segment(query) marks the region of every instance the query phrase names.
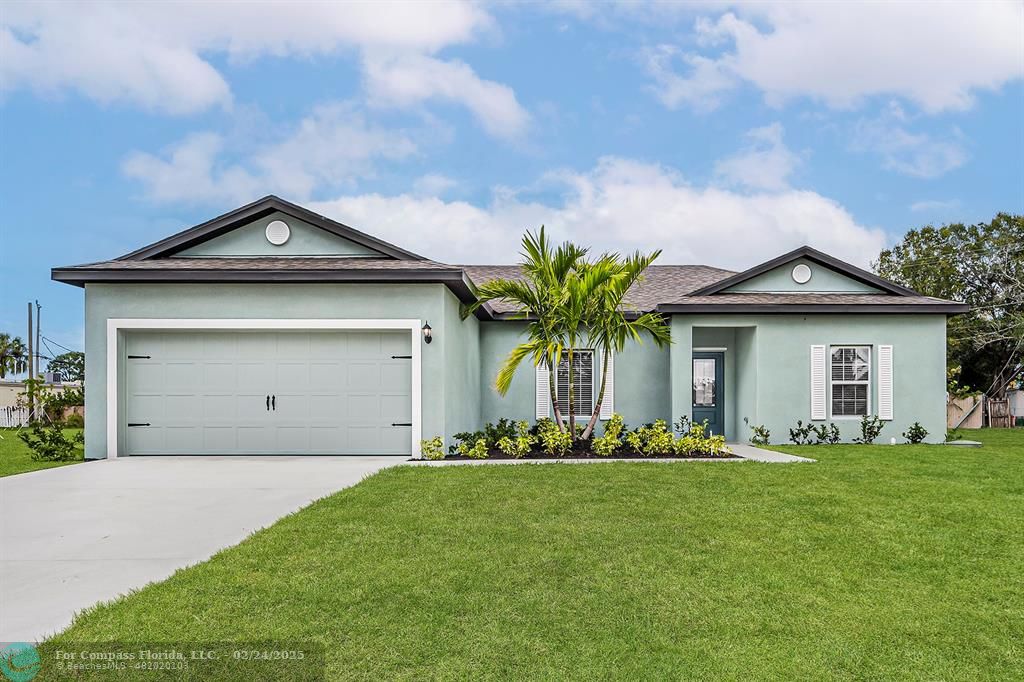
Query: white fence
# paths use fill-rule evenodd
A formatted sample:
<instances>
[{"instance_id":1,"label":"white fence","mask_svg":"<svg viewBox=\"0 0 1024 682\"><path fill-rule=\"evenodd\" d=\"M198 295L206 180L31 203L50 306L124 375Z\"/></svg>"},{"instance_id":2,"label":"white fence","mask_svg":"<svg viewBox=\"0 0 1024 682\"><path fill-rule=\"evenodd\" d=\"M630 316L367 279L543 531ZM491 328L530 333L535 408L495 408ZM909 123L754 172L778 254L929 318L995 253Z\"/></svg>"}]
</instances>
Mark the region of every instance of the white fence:
<instances>
[{"instance_id":1,"label":"white fence","mask_svg":"<svg viewBox=\"0 0 1024 682\"><path fill-rule=\"evenodd\" d=\"M0 428L20 427L28 424L29 418L29 410L25 407L14 407L8 406L6 407L0 407Z\"/></svg>"}]
</instances>

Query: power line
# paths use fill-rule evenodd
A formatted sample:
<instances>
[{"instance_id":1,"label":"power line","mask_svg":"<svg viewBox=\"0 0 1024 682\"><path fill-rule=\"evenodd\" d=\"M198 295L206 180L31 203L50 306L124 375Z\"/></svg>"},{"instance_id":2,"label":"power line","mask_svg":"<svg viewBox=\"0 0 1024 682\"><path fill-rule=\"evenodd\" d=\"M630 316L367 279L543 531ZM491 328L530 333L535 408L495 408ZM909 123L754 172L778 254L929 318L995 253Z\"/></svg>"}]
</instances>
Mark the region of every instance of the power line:
<instances>
[{"instance_id":1,"label":"power line","mask_svg":"<svg viewBox=\"0 0 1024 682\"><path fill-rule=\"evenodd\" d=\"M47 341L64 350L70 352L81 352L76 350L68 348L47 337L43 336L42 338ZM52 348L51 351L52 353Z\"/></svg>"}]
</instances>

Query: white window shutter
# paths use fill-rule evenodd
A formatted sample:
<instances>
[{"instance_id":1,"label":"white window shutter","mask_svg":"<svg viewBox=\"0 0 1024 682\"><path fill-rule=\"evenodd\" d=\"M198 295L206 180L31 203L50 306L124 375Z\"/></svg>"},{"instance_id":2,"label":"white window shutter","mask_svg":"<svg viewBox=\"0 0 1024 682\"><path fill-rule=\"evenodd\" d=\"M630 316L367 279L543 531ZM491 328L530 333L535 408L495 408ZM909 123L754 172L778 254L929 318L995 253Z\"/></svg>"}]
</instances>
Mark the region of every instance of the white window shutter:
<instances>
[{"instance_id":1,"label":"white window shutter","mask_svg":"<svg viewBox=\"0 0 1024 682\"><path fill-rule=\"evenodd\" d=\"M551 400L550 395L549 372L547 366L543 363L536 366L536 384L535 403L536 419L548 418L550 413L550 406Z\"/></svg>"},{"instance_id":2,"label":"white window shutter","mask_svg":"<svg viewBox=\"0 0 1024 682\"><path fill-rule=\"evenodd\" d=\"M811 384L810 388L811 402L811 420L826 420L826 347L822 345L812 345L810 349L811 363Z\"/></svg>"},{"instance_id":3,"label":"white window shutter","mask_svg":"<svg viewBox=\"0 0 1024 682\"><path fill-rule=\"evenodd\" d=\"M878 350L878 417L883 420L893 420L893 345L879 345Z\"/></svg>"},{"instance_id":4,"label":"white window shutter","mask_svg":"<svg viewBox=\"0 0 1024 682\"><path fill-rule=\"evenodd\" d=\"M605 391L600 411L600 420L607 420L611 418L614 411L614 354L610 354L608 358L607 372L605 378Z\"/></svg>"}]
</instances>

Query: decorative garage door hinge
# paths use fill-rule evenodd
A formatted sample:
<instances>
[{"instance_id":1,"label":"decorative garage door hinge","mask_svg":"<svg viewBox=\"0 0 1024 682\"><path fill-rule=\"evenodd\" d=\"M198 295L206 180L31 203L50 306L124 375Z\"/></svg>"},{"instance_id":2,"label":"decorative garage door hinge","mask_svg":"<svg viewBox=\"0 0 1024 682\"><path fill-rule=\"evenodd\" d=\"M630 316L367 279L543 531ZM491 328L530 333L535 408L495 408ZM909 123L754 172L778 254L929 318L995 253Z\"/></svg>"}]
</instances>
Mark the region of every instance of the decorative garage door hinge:
<instances>
[{"instance_id":1,"label":"decorative garage door hinge","mask_svg":"<svg viewBox=\"0 0 1024 682\"><path fill-rule=\"evenodd\" d=\"M127 426L130 427L147 427L152 425L149 423L128 423Z\"/></svg>"},{"instance_id":2,"label":"decorative garage door hinge","mask_svg":"<svg viewBox=\"0 0 1024 682\"><path fill-rule=\"evenodd\" d=\"M394 427L411 427L413 423L392 423L391 425Z\"/></svg>"},{"instance_id":3,"label":"decorative garage door hinge","mask_svg":"<svg viewBox=\"0 0 1024 682\"><path fill-rule=\"evenodd\" d=\"M391 358L394 359L412 359L412 355L392 355Z\"/></svg>"},{"instance_id":4,"label":"decorative garage door hinge","mask_svg":"<svg viewBox=\"0 0 1024 682\"><path fill-rule=\"evenodd\" d=\"M151 356L147 355L127 355L128 359L151 359Z\"/></svg>"}]
</instances>

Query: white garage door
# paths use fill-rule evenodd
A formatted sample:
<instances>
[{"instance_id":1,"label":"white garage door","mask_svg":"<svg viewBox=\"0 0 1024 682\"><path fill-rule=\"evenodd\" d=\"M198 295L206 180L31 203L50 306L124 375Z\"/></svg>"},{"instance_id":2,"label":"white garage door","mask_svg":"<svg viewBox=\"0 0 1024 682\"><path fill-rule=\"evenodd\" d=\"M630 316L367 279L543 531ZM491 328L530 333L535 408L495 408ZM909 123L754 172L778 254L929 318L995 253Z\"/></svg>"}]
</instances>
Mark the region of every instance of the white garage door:
<instances>
[{"instance_id":1,"label":"white garage door","mask_svg":"<svg viewBox=\"0 0 1024 682\"><path fill-rule=\"evenodd\" d=\"M409 455L411 450L411 340L408 332L329 331L238 332L140 331L125 334L124 445L128 455L185 454L372 454Z\"/></svg>"}]
</instances>

